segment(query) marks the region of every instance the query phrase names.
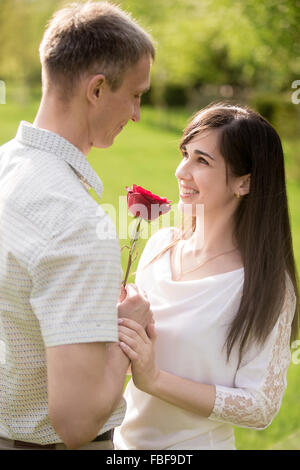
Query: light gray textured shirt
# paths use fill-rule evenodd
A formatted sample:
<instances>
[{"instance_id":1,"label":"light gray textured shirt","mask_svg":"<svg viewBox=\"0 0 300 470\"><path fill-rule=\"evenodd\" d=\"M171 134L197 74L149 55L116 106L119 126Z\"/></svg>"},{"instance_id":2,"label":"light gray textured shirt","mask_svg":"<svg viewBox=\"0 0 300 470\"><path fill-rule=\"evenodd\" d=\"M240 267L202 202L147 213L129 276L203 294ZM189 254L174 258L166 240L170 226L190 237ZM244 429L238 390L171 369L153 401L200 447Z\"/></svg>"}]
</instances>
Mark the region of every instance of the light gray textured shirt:
<instances>
[{"instance_id":1,"label":"light gray textured shirt","mask_svg":"<svg viewBox=\"0 0 300 470\"><path fill-rule=\"evenodd\" d=\"M117 304L121 282L120 248L112 222L103 210L92 198L86 188L93 187L100 198L102 191L101 181L79 149L55 133L34 127L22 120L15 138L0 148L0 437L33 442L41 444L62 442L50 423L48 414L47 377L45 347L86 342L113 342L118 340L117 319ZM121 423L126 408L123 400L99 434Z\"/></svg>"}]
</instances>

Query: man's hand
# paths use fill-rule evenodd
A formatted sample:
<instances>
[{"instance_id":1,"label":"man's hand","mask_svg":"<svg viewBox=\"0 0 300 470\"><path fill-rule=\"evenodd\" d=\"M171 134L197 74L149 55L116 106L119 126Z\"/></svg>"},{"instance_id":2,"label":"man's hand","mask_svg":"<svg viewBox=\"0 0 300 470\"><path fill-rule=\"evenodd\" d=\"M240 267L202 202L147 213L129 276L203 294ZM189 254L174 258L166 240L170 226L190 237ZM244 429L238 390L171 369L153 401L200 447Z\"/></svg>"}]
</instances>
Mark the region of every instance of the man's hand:
<instances>
[{"instance_id":1,"label":"man's hand","mask_svg":"<svg viewBox=\"0 0 300 470\"><path fill-rule=\"evenodd\" d=\"M125 289L122 285L122 287L119 302L117 305L119 318L125 317L135 321L140 324L145 329L149 323L153 321L153 315L150 309L150 304L145 295L136 285L132 284L128 284Z\"/></svg>"}]
</instances>

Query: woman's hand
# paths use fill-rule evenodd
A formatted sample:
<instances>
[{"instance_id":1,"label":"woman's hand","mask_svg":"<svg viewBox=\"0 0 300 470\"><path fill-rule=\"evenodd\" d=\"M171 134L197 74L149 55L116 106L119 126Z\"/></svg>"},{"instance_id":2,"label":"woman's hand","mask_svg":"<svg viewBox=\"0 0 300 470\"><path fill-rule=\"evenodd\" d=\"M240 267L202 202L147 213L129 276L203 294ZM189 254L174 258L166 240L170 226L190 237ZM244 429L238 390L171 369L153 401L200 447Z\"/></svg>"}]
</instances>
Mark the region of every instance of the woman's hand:
<instances>
[{"instance_id":1,"label":"woman's hand","mask_svg":"<svg viewBox=\"0 0 300 470\"><path fill-rule=\"evenodd\" d=\"M149 323L147 327L147 334L143 327L133 320L126 318L121 318L119 321L119 334L120 346L123 351L131 361L131 367L133 380L136 387L143 391L151 394L160 372L155 363L154 344L156 337L154 322Z\"/></svg>"}]
</instances>

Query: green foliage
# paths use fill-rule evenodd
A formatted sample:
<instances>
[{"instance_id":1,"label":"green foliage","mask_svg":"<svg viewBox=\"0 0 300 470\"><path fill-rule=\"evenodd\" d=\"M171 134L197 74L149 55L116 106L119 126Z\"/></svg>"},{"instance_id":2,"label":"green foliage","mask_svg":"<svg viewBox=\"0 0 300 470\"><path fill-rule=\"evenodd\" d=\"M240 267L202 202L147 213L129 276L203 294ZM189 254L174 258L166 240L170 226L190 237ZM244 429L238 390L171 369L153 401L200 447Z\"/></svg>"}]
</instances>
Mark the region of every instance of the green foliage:
<instances>
[{"instance_id":1,"label":"green foliage","mask_svg":"<svg viewBox=\"0 0 300 470\"><path fill-rule=\"evenodd\" d=\"M269 92L254 92L248 100L248 104L265 117L276 129L281 136L291 139L297 139L300 134L300 106L294 105L291 101L291 97L290 93L281 94Z\"/></svg>"},{"instance_id":2,"label":"green foliage","mask_svg":"<svg viewBox=\"0 0 300 470\"><path fill-rule=\"evenodd\" d=\"M133 0L124 0L120 4L135 13L145 25L149 25L158 44L158 58L153 73L154 85L171 84L182 85L188 88L207 83L218 85L229 84L236 86L249 87L255 86L264 89L276 91L289 88L293 77L300 75L299 52L299 44L300 2L296 0L267 0L263 2L252 0L205 0L163 1L156 0L151 3ZM157 10L160 14L156 15Z\"/></svg>"},{"instance_id":3,"label":"green foliage","mask_svg":"<svg viewBox=\"0 0 300 470\"><path fill-rule=\"evenodd\" d=\"M0 67L0 76L6 80L32 82L36 82L40 80L40 66L38 49L45 25L50 17L53 11L60 3L58 0L43 0L43 2L36 0L1 0L0 7L0 54L1 58Z\"/></svg>"},{"instance_id":4,"label":"green foliage","mask_svg":"<svg viewBox=\"0 0 300 470\"><path fill-rule=\"evenodd\" d=\"M278 92L284 90L290 90L292 81L300 78L300 65L299 58L300 46L299 35L300 13L300 0L235 0L163 0L119 0L120 6L131 13L133 17L153 35L157 48L157 56L152 74L151 103L156 104L174 104L179 105L194 102L195 98L194 89L205 95L207 85L214 86L214 94L221 97L225 96L219 88L223 85L230 85L234 91L234 97L242 90L246 95L251 88L262 91ZM40 69L38 49L46 23L54 11L69 2L58 0L0 0L0 76L2 80L21 80L27 83L40 83Z\"/></svg>"}]
</instances>

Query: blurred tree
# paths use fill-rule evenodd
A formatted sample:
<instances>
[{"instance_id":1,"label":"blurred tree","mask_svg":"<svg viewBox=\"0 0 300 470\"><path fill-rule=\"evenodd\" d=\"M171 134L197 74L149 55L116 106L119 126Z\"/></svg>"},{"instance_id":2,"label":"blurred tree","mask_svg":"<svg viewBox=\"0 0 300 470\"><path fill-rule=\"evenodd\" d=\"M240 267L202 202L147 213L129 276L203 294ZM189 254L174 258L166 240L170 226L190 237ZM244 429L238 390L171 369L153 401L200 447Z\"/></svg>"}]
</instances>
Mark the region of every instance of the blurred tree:
<instances>
[{"instance_id":1,"label":"blurred tree","mask_svg":"<svg viewBox=\"0 0 300 470\"><path fill-rule=\"evenodd\" d=\"M151 100L155 103L168 103L183 104L197 90L201 93L210 86L223 90L221 95L231 97L231 90L248 90L254 88L262 92L266 91L277 92L290 89L292 81L300 78L300 46L299 35L300 13L300 0L220 0L150 0L119 0L120 6L131 12L133 17L152 34L157 46L157 58L152 74ZM46 23L56 9L70 2L58 0L0 0L0 78L4 80L18 79L29 83L40 82L40 69L38 49Z\"/></svg>"},{"instance_id":2,"label":"blurred tree","mask_svg":"<svg viewBox=\"0 0 300 470\"><path fill-rule=\"evenodd\" d=\"M144 26L149 27L157 43L157 59L153 72L153 88L160 101L165 88L176 89L183 88L187 97L186 90L198 88L203 84L220 85L229 85L235 87L277 91L290 89L293 79L300 77L299 47L300 0L237 0L233 2L229 0L184 0L179 1L167 0L152 0L151 7L147 1L133 0L123 0L120 4L141 20Z\"/></svg>"},{"instance_id":3,"label":"blurred tree","mask_svg":"<svg viewBox=\"0 0 300 470\"><path fill-rule=\"evenodd\" d=\"M253 26L263 48L262 59L267 59L268 68L271 68L268 78L270 87L277 89L289 87L295 76L300 77L300 63L299 59L300 53L300 0L264 0L264 2L254 1L242 2L243 13L249 20Z\"/></svg>"},{"instance_id":4,"label":"blurred tree","mask_svg":"<svg viewBox=\"0 0 300 470\"><path fill-rule=\"evenodd\" d=\"M42 2L38 0L0 0L0 54L1 58L0 67L0 77L9 80L14 80L32 83L40 80L40 66L38 49L45 25L52 13L61 2L58 0L43 0Z\"/></svg>"}]
</instances>

